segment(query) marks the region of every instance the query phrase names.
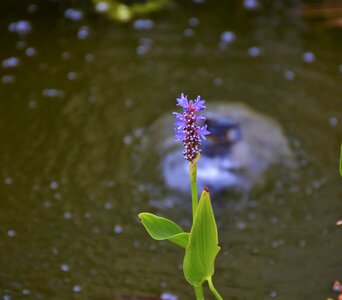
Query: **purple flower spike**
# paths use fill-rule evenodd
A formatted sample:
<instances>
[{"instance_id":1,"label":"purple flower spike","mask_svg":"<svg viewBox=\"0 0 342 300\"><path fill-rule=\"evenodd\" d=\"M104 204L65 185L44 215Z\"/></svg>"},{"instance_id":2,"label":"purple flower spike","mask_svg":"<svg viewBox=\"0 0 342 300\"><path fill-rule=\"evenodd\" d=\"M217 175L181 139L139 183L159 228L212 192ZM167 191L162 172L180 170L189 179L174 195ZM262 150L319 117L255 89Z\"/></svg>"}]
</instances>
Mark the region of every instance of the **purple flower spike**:
<instances>
[{"instance_id":1,"label":"purple flower spike","mask_svg":"<svg viewBox=\"0 0 342 300\"><path fill-rule=\"evenodd\" d=\"M177 98L177 106L181 106L183 109L183 114L173 112L177 120L175 124L175 137L176 141L182 141L184 146L183 154L186 159L191 162L196 158L197 154L201 152L200 146L201 144L201 139L206 140L205 135L210 133L207 129L207 125L200 127L197 122L200 121L204 121L205 117L202 115L196 115L196 113L200 111L205 109L204 102L205 104L205 100L201 100L200 96L197 97L196 100L188 100L186 96L182 93L180 98Z\"/></svg>"}]
</instances>

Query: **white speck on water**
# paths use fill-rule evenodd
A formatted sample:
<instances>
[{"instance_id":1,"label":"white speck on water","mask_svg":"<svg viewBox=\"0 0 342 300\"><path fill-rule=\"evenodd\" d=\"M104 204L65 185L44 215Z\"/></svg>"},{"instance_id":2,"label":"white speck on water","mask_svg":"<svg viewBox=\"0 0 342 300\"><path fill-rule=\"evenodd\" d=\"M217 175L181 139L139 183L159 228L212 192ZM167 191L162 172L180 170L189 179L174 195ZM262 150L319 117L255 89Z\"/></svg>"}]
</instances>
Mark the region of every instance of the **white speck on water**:
<instances>
[{"instance_id":1,"label":"white speck on water","mask_svg":"<svg viewBox=\"0 0 342 300\"><path fill-rule=\"evenodd\" d=\"M185 29L183 33L185 37L189 38L193 36L194 34L194 33L193 29L189 28Z\"/></svg>"},{"instance_id":2,"label":"white speck on water","mask_svg":"<svg viewBox=\"0 0 342 300\"><path fill-rule=\"evenodd\" d=\"M64 17L72 21L79 21L83 19L84 15L82 11L76 9L70 8L64 11Z\"/></svg>"},{"instance_id":3,"label":"white speck on water","mask_svg":"<svg viewBox=\"0 0 342 300\"><path fill-rule=\"evenodd\" d=\"M37 106L37 101L35 100L32 100L28 101L28 107L32 109L36 108Z\"/></svg>"},{"instance_id":4,"label":"white speck on water","mask_svg":"<svg viewBox=\"0 0 342 300\"><path fill-rule=\"evenodd\" d=\"M86 219L91 219L92 218L92 214L89 212L85 212L84 217Z\"/></svg>"},{"instance_id":5,"label":"white speck on water","mask_svg":"<svg viewBox=\"0 0 342 300\"><path fill-rule=\"evenodd\" d=\"M315 59L315 55L311 52L305 52L304 54L303 52L302 58L304 62L313 62Z\"/></svg>"},{"instance_id":6,"label":"white speck on water","mask_svg":"<svg viewBox=\"0 0 342 300\"><path fill-rule=\"evenodd\" d=\"M34 47L30 47L25 50L25 54L30 57L35 55L36 53L36 49Z\"/></svg>"},{"instance_id":7,"label":"white speck on water","mask_svg":"<svg viewBox=\"0 0 342 300\"><path fill-rule=\"evenodd\" d=\"M15 81L15 76L9 75L5 75L3 76L2 77L2 81L4 84L8 84L16 82Z\"/></svg>"},{"instance_id":8,"label":"white speck on water","mask_svg":"<svg viewBox=\"0 0 342 300\"><path fill-rule=\"evenodd\" d=\"M52 246L51 251L54 255L58 255L59 253L59 249L57 247L53 247Z\"/></svg>"},{"instance_id":9,"label":"white speck on water","mask_svg":"<svg viewBox=\"0 0 342 300\"><path fill-rule=\"evenodd\" d=\"M193 3L197 4L201 4L205 3L205 0L193 0Z\"/></svg>"},{"instance_id":10,"label":"white speck on water","mask_svg":"<svg viewBox=\"0 0 342 300\"><path fill-rule=\"evenodd\" d=\"M81 292L82 289L80 285L74 285L73 287L73 291L77 293L80 292Z\"/></svg>"},{"instance_id":11,"label":"white speck on water","mask_svg":"<svg viewBox=\"0 0 342 300\"><path fill-rule=\"evenodd\" d=\"M12 57L8 58L2 61L2 66L5 68L13 68L19 65L20 61L19 58L15 57Z\"/></svg>"},{"instance_id":12,"label":"white speck on water","mask_svg":"<svg viewBox=\"0 0 342 300\"><path fill-rule=\"evenodd\" d=\"M329 118L329 124L332 126L336 126L338 123L338 121L336 117L333 117Z\"/></svg>"},{"instance_id":13,"label":"white speck on water","mask_svg":"<svg viewBox=\"0 0 342 300\"><path fill-rule=\"evenodd\" d=\"M213 84L216 86L221 86L223 82L223 80L221 78L217 77L213 79Z\"/></svg>"},{"instance_id":14,"label":"white speck on water","mask_svg":"<svg viewBox=\"0 0 342 300\"><path fill-rule=\"evenodd\" d=\"M18 20L20 21L10 23L8 27L8 30L11 32L17 33L21 35L24 35L29 33L32 31L32 27L29 21L23 20Z\"/></svg>"},{"instance_id":15,"label":"white speck on water","mask_svg":"<svg viewBox=\"0 0 342 300\"><path fill-rule=\"evenodd\" d=\"M178 300L178 296L174 294L167 292L163 292L160 296L161 299L164 300Z\"/></svg>"},{"instance_id":16,"label":"white speck on water","mask_svg":"<svg viewBox=\"0 0 342 300\"><path fill-rule=\"evenodd\" d=\"M77 76L76 72L69 72L67 75L68 79L71 81L75 80L76 78L77 80Z\"/></svg>"},{"instance_id":17,"label":"white speck on water","mask_svg":"<svg viewBox=\"0 0 342 300\"><path fill-rule=\"evenodd\" d=\"M189 25L195 27L199 25L199 19L195 17L193 17L189 19Z\"/></svg>"},{"instance_id":18,"label":"white speck on water","mask_svg":"<svg viewBox=\"0 0 342 300\"><path fill-rule=\"evenodd\" d=\"M139 19L135 21L133 25L135 29L140 30L148 30L153 29L154 25L154 22L152 20L148 19Z\"/></svg>"},{"instance_id":19,"label":"white speck on water","mask_svg":"<svg viewBox=\"0 0 342 300\"><path fill-rule=\"evenodd\" d=\"M300 248L301 247L305 247L306 245L306 241L304 240L300 240L299 243Z\"/></svg>"},{"instance_id":20,"label":"white speck on water","mask_svg":"<svg viewBox=\"0 0 342 300\"><path fill-rule=\"evenodd\" d=\"M252 57L257 57L261 55L261 49L257 47L252 47L248 49L248 55Z\"/></svg>"},{"instance_id":21,"label":"white speck on water","mask_svg":"<svg viewBox=\"0 0 342 300\"><path fill-rule=\"evenodd\" d=\"M68 52L63 52L61 55L61 59L65 61L69 59L70 57L70 53Z\"/></svg>"},{"instance_id":22,"label":"white speck on water","mask_svg":"<svg viewBox=\"0 0 342 300\"><path fill-rule=\"evenodd\" d=\"M70 271L70 269L69 265L65 264L61 264L60 267L61 271L66 272Z\"/></svg>"},{"instance_id":23,"label":"white speck on water","mask_svg":"<svg viewBox=\"0 0 342 300\"><path fill-rule=\"evenodd\" d=\"M275 297L279 294L275 291L271 291L270 293L270 297L274 298Z\"/></svg>"},{"instance_id":24,"label":"white speck on water","mask_svg":"<svg viewBox=\"0 0 342 300\"><path fill-rule=\"evenodd\" d=\"M16 236L16 232L12 229L9 229L7 232L8 237L15 237Z\"/></svg>"},{"instance_id":25,"label":"white speck on water","mask_svg":"<svg viewBox=\"0 0 342 300\"><path fill-rule=\"evenodd\" d=\"M106 203L105 201L104 207L107 211L108 210L112 209L112 205L111 202L107 201Z\"/></svg>"},{"instance_id":26,"label":"white speck on water","mask_svg":"<svg viewBox=\"0 0 342 300\"><path fill-rule=\"evenodd\" d=\"M98 12L106 12L109 8L109 4L106 2L98 2L96 5L95 10Z\"/></svg>"},{"instance_id":27,"label":"white speck on water","mask_svg":"<svg viewBox=\"0 0 342 300\"><path fill-rule=\"evenodd\" d=\"M96 235L100 234L101 231L99 227L93 227L92 229L92 233Z\"/></svg>"},{"instance_id":28,"label":"white speck on water","mask_svg":"<svg viewBox=\"0 0 342 300\"><path fill-rule=\"evenodd\" d=\"M244 230L246 227L246 223L245 223L241 221L239 221L236 225L236 227L240 230Z\"/></svg>"},{"instance_id":29,"label":"white speck on water","mask_svg":"<svg viewBox=\"0 0 342 300\"><path fill-rule=\"evenodd\" d=\"M130 135L126 135L123 140L123 141L125 145L129 145L132 144L133 139L132 138Z\"/></svg>"},{"instance_id":30,"label":"white speck on water","mask_svg":"<svg viewBox=\"0 0 342 300\"><path fill-rule=\"evenodd\" d=\"M150 39L144 38L140 40L140 43L136 50L136 53L140 56L141 56L147 53L151 50L152 44L152 40Z\"/></svg>"},{"instance_id":31,"label":"white speck on water","mask_svg":"<svg viewBox=\"0 0 342 300\"><path fill-rule=\"evenodd\" d=\"M134 136L138 138L141 138L143 136L144 132L142 128L138 128L134 129Z\"/></svg>"},{"instance_id":32,"label":"white speck on water","mask_svg":"<svg viewBox=\"0 0 342 300\"><path fill-rule=\"evenodd\" d=\"M64 213L64 219L69 220L72 218L72 213L68 211Z\"/></svg>"},{"instance_id":33,"label":"white speck on water","mask_svg":"<svg viewBox=\"0 0 342 300\"><path fill-rule=\"evenodd\" d=\"M272 216L270 222L271 220L272 225L273 223L274 225L278 223L278 218L274 216Z\"/></svg>"},{"instance_id":34,"label":"white speck on water","mask_svg":"<svg viewBox=\"0 0 342 300\"><path fill-rule=\"evenodd\" d=\"M60 90L56 89L43 89L42 94L45 97L53 98L58 97L62 97L64 96L64 92Z\"/></svg>"},{"instance_id":35,"label":"white speck on water","mask_svg":"<svg viewBox=\"0 0 342 300\"><path fill-rule=\"evenodd\" d=\"M89 35L89 27L85 26L81 26L78 31L77 35L79 39L83 40L87 38Z\"/></svg>"},{"instance_id":36,"label":"white speck on water","mask_svg":"<svg viewBox=\"0 0 342 300\"><path fill-rule=\"evenodd\" d=\"M54 181L53 180L50 184L50 188L54 190L58 189L59 185L58 182Z\"/></svg>"},{"instance_id":37,"label":"white speck on water","mask_svg":"<svg viewBox=\"0 0 342 300\"><path fill-rule=\"evenodd\" d=\"M340 65L339 66L339 70L342 74L342 64Z\"/></svg>"},{"instance_id":38,"label":"white speck on water","mask_svg":"<svg viewBox=\"0 0 342 300\"><path fill-rule=\"evenodd\" d=\"M94 54L90 53L87 53L85 56L85 61L88 62L92 62L94 59Z\"/></svg>"},{"instance_id":39,"label":"white speck on water","mask_svg":"<svg viewBox=\"0 0 342 300\"><path fill-rule=\"evenodd\" d=\"M4 182L6 185L11 185L13 183L13 179L10 177L5 177Z\"/></svg>"},{"instance_id":40,"label":"white speck on water","mask_svg":"<svg viewBox=\"0 0 342 300\"><path fill-rule=\"evenodd\" d=\"M295 77L295 73L293 71L287 70L283 72L283 74L285 78L286 79L290 81L294 79Z\"/></svg>"},{"instance_id":41,"label":"white speck on water","mask_svg":"<svg viewBox=\"0 0 342 300\"><path fill-rule=\"evenodd\" d=\"M122 233L123 229L121 225L115 225L113 231L117 234L118 234Z\"/></svg>"},{"instance_id":42,"label":"white speck on water","mask_svg":"<svg viewBox=\"0 0 342 300\"><path fill-rule=\"evenodd\" d=\"M47 200L47 201L44 202L43 206L46 208L50 208L51 206L51 202Z\"/></svg>"},{"instance_id":43,"label":"white speck on water","mask_svg":"<svg viewBox=\"0 0 342 300\"><path fill-rule=\"evenodd\" d=\"M29 295L30 293L31 292L27 289L23 289L22 292L23 295Z\"/></svg>"},{"instance_id":44,"label":"white speck on water","mask_svg":"<svg viewBox=\"0 0 342 300\"><path fill-rule=\"evenodd\" d=\"M228 44L233 43L236 39L236 37L234 33L230 31L227 31L222 33L220 38L222 43Z\"/></svg>"},{"instance_id":45,"label":"white speck on water","mask_svg":"<svg viewBox=\"0 0 342 300\"><path fill-rule=\"evenodd\" d=\"M249 10L253 10L258 9L259 6L259 2L256 0L244 0L244 1L243 5L245 9Z\"/></svg>"},{"instance_id":46,"label":"white speck on water","mask_svg":"<svg viewBox=\"0 0 342 300\"><path fill-rule=\"evenodd\" d=\"M127 108L131 108L133 105L133 100L129 98L125 100L124 103L125 107Z\"/></svg>"},{"instance_id":47,"label":"white speck on water","mask_svg":"<svg viewBox=\"0 0 342 300\"><path fill-rule=\"evenodd\" d=\"M10 296L5 294L3 297L3 300L11 300L11 297Z\"/></svg>"}]
</instances>

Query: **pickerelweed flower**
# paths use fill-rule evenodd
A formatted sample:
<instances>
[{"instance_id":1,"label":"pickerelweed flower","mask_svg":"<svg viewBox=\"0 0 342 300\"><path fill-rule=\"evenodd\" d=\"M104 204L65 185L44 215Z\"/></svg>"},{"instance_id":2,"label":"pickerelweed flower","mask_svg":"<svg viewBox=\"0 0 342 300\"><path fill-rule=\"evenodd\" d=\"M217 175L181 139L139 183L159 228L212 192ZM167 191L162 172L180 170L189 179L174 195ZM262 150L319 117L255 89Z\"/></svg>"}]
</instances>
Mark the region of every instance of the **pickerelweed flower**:
<instances>
[{"instance_id":1,"label":"pickerelweed flower","mask_svg":"<svg viewBox=\"0 0 342 300\"><path fill-rule=\"evenodd\" d=\"M175 124L175 137L176 141L182 141L184 146L183 154L186 160L192 162L196 158L197 154L201 152L200 146L201 144L201 140L206 140L205 135L210 133L207 129L207 125L199 126L198 121L205 121L205 116L195 114L207 108L204 106L205 100L202 100L199 95L195 100L188 100L186 96L182 93L180 98L177 98L177 106L181 106L183 109L183 114L175 112L173 113L177 120Z\"/></svg>"}]
</instances>

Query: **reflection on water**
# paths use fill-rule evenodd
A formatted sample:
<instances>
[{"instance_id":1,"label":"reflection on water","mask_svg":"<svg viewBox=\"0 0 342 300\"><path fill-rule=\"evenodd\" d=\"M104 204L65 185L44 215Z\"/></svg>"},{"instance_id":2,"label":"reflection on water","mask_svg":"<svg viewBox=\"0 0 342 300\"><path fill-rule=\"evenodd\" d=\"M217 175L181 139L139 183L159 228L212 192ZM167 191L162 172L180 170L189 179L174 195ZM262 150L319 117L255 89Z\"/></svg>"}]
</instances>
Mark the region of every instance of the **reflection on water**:
<instances>
[{"instance_id":1,"label":"reflection on water","mask_svg":"<svg viewBox=\"0 0 342 300\"><path fill-rule=\"evenodd\" d=\"M137 212L146 210L170 217L185 225L190 216L188 209L164 209L150 204L171 198L159 178L157 157L139 150L151 124L163 114L174 110L175 98L181 91L187 91L191 97L200 94L209 101L241 101L281 123L299 168L273 180L261 193L248 195L247 205L239 205L239 199L231 199L225 194L214 200L228 204L216 206L222 250L218 258L216 284L225 298L238 299L287 299L328 298L331 282L340 276L340 231L334 224L341 216L341 180L338 176L338 155L341 138L342 109L341 104L341 46L340 31L327 30L294 14L298 4L286 6L281 2L270 4L257 1L244 1L245 8L237 3L206 3L199 1L176 3L165 12L153 17L153 25L140 29L134 24L118 25L92 13L86 3L71 7L68 2L35 2L7 1L0 8L0 34L2 42L0 57L1 96L0 107L1 154L0 213L0 294L5 299L56 299L67 298L112 299L121 294L154 295L171 292L183 300L194 297L183 279L180 270L182 256L178 249L166 243L157 244L149 239L137 221ZM70 19L70 8L78 9L83 13L82 18ZM141 169L140 159L150 162Z\"/></svg>"}]
</instances>

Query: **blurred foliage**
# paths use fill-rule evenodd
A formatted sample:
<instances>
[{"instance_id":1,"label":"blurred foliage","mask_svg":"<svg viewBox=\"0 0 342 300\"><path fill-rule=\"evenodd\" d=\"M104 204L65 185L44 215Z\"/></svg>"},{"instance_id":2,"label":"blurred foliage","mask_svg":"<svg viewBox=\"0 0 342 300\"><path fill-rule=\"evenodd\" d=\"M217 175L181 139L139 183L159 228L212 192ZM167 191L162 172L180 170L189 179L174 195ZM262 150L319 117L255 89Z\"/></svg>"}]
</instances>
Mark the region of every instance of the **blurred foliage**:
<instances>
[{"instance_id":1,"label":"blurred foliage","mask_svg":"<svg viewBox=\"0 0 342 300\"><path fill-rule=\"evenodd\" d=\"M107 0L92 0L96 11L105 14L110 18L116 21L127 22L138 16L142 16L147 14L161 10L169 1L167 0L157 0L135 1L129 1Z\"/></svg>"}]
</instances>

